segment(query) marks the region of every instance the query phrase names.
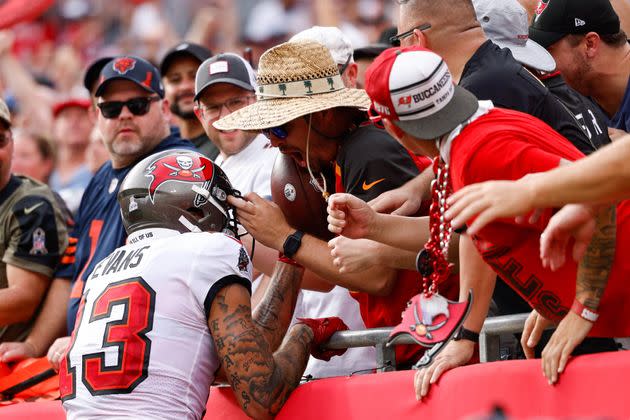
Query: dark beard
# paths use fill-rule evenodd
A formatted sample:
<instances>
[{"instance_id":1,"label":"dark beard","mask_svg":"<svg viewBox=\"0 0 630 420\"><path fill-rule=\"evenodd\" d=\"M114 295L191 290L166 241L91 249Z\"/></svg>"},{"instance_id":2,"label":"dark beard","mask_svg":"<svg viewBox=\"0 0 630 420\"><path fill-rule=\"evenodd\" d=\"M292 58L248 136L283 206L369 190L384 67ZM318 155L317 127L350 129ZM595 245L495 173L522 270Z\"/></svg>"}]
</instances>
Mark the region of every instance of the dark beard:
<instances>
[{"instance_id":1,"label":"dark beard","mask_svg":"<svg viewBox=\"0 0 630 420\"><path fill-rule=\"evenodd\" d=\"M170 109L172 113L182 119L188 120L193 119L197 118L196 117L193 111L187 112L182 111L178 104L177 103L173 103L170 105Z\"/></svg>"}]
</instances>

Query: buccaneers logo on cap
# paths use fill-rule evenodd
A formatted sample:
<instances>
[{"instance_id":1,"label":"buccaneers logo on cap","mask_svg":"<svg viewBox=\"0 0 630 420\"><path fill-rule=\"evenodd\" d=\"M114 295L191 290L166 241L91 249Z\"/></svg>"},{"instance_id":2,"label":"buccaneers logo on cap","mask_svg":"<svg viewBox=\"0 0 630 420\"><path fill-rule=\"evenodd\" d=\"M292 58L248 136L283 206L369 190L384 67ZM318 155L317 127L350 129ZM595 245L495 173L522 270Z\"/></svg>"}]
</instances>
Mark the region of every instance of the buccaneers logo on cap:
<instances>
[{"instance_id":1,"label":"buccaneers logo on cap","mask_svg":"<svg viewBox=\"0 0 630 420\"><path fill-rule=\"evenodd\" d=\"M118 73L122 75L126 74L129 71L134 69L136 64L136 60L132 58L127 57L123 57L115 60L113 64L113 69Z\"/></svg>"},{"instance_id":2,"label":"buccaneers logo on cap","mask_svg":"<svg viewBox=\"0 0 630 420\"><path fill-rule=\"evenodd\" d=\"M535 11L535 20L537 20L547 7L550 1L551 0L541 0L538 5Z\"/></svg>"},{"instance_id":3,"label":"buccaneers logo on cap","mask_svg":"<svg viewBox=\"0 0 630 420\"><path fill-rule=\"evenodd\" d=\"M167 181L171 181L195 183L200 182L204 183L204 187L212 182L213 174L213 165L211 161L203 157L194 158L184 155L169 155L156 160L148 167L146 176L151 177L152 181L149 185L149 198L154 202L155 193L160 186ZM202 203L202 200L195 200L196 205ZM206 195L205 199L209 198Z\"/></svg>"}]
</instances>

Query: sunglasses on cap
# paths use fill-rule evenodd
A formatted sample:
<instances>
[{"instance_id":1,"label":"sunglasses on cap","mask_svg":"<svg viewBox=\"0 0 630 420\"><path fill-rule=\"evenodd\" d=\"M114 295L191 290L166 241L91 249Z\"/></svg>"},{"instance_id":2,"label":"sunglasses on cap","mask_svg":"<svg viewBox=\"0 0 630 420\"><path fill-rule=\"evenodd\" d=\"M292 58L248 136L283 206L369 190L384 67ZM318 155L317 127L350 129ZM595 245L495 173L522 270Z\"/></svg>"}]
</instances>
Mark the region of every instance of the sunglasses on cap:
<instances>
[{"instance_id":1,"label":"sunglasses on cap","mask_svg":"<svg viewBox=\"0 0 630 420\"><path fill-rule=\"evenodd\" d=\"M104 118L110 119L117 118L121 113L124 106L135 116L141 116L148 113L152 102L158 102L161 98L157 96L151 96L149 97L138 97L130 99L126 101L111 101L98 103L97 105Z\"/></svg>"},{"instance_id":2,"label":"sunglasses on cap","mask_svg":"<svg viewBox=\"0 0 630 420\"><path fill-rule=\"evenodd\" d=\"M283 140L287 138L288 136L288 132L284 124L282 126L267 128L261 130L264 135L268 138L269 138L270 140L272 135L279 139Z\"/></svg>"},{"instance_id":3,"label":"sunglasses on cap","mask_svg":"<svg viewBox=\"0 0 630 420\"><path fill-rule=\"evenodd\" d=\"M430 23L423 23L423 24L416 26L409 30L391 37L389 39L390 44L395 47L401 46L401 40L408 37L412 35L416 29L422 31L432 28Z\"/></svg>"},{"instance_id":4,"label":"sunglasses on cap","mask_svg":"<svg viewBox=\"0 0 630 420\"><path fill-rule=\"evenodd\" d=\"M378 113L374 107L373 103L368 110L368 116L371 122L374 126L378 128L383 129L385 128L383 121L383 117Z\"/></svg>"}]
</instances>

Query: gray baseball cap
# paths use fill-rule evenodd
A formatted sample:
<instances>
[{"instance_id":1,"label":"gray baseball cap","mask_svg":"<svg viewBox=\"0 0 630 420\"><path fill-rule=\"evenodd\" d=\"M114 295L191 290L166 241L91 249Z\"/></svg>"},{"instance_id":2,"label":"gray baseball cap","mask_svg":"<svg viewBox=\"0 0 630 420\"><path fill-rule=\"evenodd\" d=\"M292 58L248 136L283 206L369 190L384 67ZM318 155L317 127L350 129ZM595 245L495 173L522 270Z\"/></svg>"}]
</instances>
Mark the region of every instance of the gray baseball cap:
<instances>
[{"instance_id":1,"label":"gray baseball cap","mask_svg":"<svg viewBox=\"0 0 630 420\"><path fill-rule=\"evenodd\" d=\"M486 34L494 43L503 48L508 48L516 60L527 67L546 72L550 72L556 69L556 62L546 49L529 38L529 28L528 15L526 11L517 0L473 0L477 18Z\"/></svg>"},{"instance_id":2,"label":"gray baseball cap","mask_svg":"<svg viewBox=\"0 0 630 420\"><path fill-rule=\"evenodd\" d=\"M202 92L208 87L217 83L228 83L250 91L255 92L256 88L256 77L254 71L249 63L237 54L229 53L222 53L204 61L197 70L195 85L195 100L198 100Z\"/></svg>"}]
</instances>

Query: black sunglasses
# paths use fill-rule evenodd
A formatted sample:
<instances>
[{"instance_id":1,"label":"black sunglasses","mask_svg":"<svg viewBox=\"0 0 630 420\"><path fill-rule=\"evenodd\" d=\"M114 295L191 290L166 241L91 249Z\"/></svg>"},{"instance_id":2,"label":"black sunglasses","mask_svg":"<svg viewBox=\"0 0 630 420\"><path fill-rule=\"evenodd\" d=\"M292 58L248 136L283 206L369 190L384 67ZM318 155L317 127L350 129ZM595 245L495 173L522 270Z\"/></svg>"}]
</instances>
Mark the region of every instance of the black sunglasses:
<instances>
[{"instance_id":1,"label":"black sunglasses","mask_svg":"<svg viewBox=\"0 0 630 420\"><path fill-rule=\"evenodd\" d=\"M130 99L124 102L120 101L116 101L102 102L97 104L104 118L110 119L117 118L121 114L123 107L126 106L131 113L136 116L141 116L148 113L152 102L159 101L161 98L157 96L153 96L149 97L138 97Z\"/></svg>"},{"instance_id":2,"label":"black sunglasses","mask_svg":"<svg viewBox=\"0 0 630 420\"><path fill-rule=\"evenodd\" d=\"M266 128L261 130L264 135L270 140L272 135L282 140L286 139L288 136L288 132L284 124L281 126Z\"/></svg>"},{"instance_id":3,"label":"black sunglasses","mask_svg":"<svg viewBox=\"0 0 630 420\"><path fill-rule=\"evenodd\" d=\"M422 24L417 26L405 32L396 35L389 38L389 41L391 45L396 47L400 46L401 40L412 35L416 29L420 31L423 31L431 28L431 24L429 23L424 23Z\"/></svg>"}]
</instances>

